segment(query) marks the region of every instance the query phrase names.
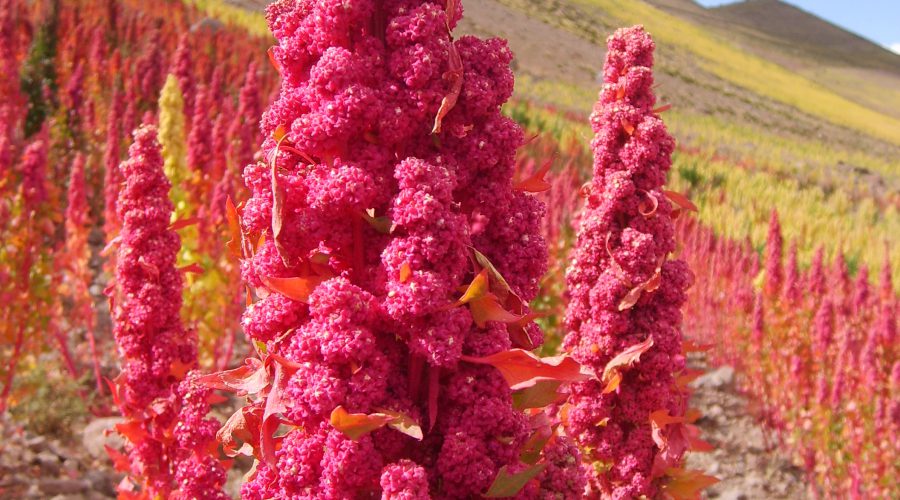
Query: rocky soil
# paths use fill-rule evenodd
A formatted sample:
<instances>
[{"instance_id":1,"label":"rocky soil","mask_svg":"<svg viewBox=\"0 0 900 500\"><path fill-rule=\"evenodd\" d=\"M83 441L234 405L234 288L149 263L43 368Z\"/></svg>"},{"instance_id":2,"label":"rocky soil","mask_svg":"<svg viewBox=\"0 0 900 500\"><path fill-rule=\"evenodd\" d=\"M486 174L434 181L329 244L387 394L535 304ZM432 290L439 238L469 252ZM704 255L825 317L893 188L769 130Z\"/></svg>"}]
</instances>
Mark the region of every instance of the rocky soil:
<instances>
[{"instance_id":1,"label":"rocky soil","mask_svg":"<svg viewBox=\"0 0 900 500\"><path fill-rule=\"evenodd\" d=\"M714 446L715 450L709 453L692 453L688 459L688 468L704 470L706 474L719 478L720 482L708 489L705 494L706 498L726 500L777 499L806 499L808 495L803 472L771 445L772 439L767 439L766 430L754 418L748 407L748 401L736 390L734 369L730 365L712 369L693 382L694 392L691 405L704 415L696 422L702 433L702 438ZM704 359L694 359L695 368L706 369Z\"/></svg>"}]
</instances>

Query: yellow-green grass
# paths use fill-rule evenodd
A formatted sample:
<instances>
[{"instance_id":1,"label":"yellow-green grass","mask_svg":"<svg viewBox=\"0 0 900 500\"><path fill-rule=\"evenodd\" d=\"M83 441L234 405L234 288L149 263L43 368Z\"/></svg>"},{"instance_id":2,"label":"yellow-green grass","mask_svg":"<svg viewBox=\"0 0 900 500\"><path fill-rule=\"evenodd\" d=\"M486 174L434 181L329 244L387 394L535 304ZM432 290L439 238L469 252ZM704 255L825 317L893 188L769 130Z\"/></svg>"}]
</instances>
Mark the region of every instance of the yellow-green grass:
<instances>
[{"instance_id":1,"label":"yellow-green grass","mask_svg":"<svg viewBox=\"0 0 900 500\"><path fill-rule=\"evenodd\" d=\"M802 111L839 125L844 125L896 144L900 144L900 119L890 117L865 107L840 96L814 81L774 63L765 60L740 49L728 41L696 25L668 14L643 2L632 0L573 0L583 6L598 8L626 25L641 24L653 35L658 45L666 45L696 56L698 65L705 70L725 80L758 94L794 107Z\"/></svg>"},{"instance_id":2,"label":"yellow-green grass","mask_svg":"<svg viewBox=\"0 0 900 500\"><path fill-rule=\"evenodd\" d=\"M220 0L182 0L188 5L195 7L201 12L224 23L242 28L254 36L265 38L272 38L263 14L259 12L254 12L243 8L228 4Z\"/></svg>"},{"instance_id":3,"label":"yellow-green grass","mask_svg":"<svg viewBox=\"0 0 900 500\"><path fill-rule=\"evenodd\" d=\"M778 209L785 238L798 240L801 262L808 264L816 247L822 245L831 258L842 250L854 268L864 264L873 270L879 270L884 260L886 247L896 250L900 233L900 213L894 204L881 209L872 199L852 200L841 190L827 194L817 186L801 186L796 180L779 178L765 172L749 171L726 162L709 160L695 155L677 154L669 181L671 189L689 193L700 209L699 218L719 235L739 239L749 237L758 249L765 244L768 227L767 222L772 209ZM890 258L893 275L900 276L900 252L893 251Z\"/></svg>"}]
</instances>

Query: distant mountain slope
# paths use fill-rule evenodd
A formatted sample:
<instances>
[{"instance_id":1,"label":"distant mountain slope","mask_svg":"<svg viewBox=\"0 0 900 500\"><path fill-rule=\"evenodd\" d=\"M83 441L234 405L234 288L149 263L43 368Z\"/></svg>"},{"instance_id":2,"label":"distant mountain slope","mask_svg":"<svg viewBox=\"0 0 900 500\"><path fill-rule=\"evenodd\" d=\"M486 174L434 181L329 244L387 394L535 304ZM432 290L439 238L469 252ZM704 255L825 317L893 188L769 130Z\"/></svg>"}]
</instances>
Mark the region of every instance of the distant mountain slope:
<instances>
[{"instance_id":1,"label":"distant mountain slope","mask_svg":"<svg viewBox=\"0 0 900 500\"><path fill-rule=\"evenodd\" d=\"M792 45L795 50L800 49L829 63L833 63L839 61L848 65L891 72L900 77L900 56L862 37L824 20L799 8L779 0L748 0L743 2L725 5L708 10L711 15L733 25L740 25Z\"/></svg>"}]
</instances>

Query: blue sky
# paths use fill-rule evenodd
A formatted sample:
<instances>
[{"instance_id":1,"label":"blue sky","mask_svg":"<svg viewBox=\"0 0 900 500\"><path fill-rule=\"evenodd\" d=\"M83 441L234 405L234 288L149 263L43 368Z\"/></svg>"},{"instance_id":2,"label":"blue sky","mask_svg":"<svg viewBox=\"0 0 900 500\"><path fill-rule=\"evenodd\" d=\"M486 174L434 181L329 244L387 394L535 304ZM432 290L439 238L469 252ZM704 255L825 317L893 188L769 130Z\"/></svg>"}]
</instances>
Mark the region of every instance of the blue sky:
<instances>
[{"instance_id":1,"label":"blue sky","mask_svg":"<svg viewBox=\"0 0 900 500\"><path fill-rule=\"evenodd\" d=\"M900 0L789 0L786 2L794 5L887 47L891 48L896 52L900 53ZM697 0L704 6L718 5L736 2L721 0Z\"/></svg>"}]
</instances>

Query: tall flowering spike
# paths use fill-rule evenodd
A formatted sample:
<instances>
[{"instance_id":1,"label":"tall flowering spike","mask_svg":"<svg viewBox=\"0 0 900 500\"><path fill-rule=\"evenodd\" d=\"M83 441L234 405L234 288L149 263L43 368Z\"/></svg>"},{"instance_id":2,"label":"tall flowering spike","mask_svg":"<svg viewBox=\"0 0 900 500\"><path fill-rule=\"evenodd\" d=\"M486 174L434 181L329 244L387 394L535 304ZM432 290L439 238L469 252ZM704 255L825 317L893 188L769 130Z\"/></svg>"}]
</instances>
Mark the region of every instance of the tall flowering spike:
<instances>
[{"instance_id":1,"label":"tall flowering spike","mask_svg":"<svg viewBox=\"0 0 900 500\"><path fill-rule=\"evenodd\" d=\"M830 347L834 339L834 308L831 300L826 298L819 307L815 315L813 328L814 340L813 344L817 353L817 359L826 359Z\"/></svg>"},{"instance_id":2,"label":"tall flowering spike","mask_svg":"<svg viewBox=\"0 0 900 500\"><path fill-rule=\"evenodd\" d=\"M253 155L253 147L258 141L259 136L258 125L258 118L261 113L261 98L256 63L251 63L246 74L245 79L240 91L237 112L228 131L230 138L228 149L228 157L237 168L251 163Z\"/></svg>"},{"instance_id":3,"label":"tall flowering spike","mask_svg":"<svg viewBox=\"0 0 900 500\"><path fill-rule=\"evenodd\" d=\"M783 240L780 223L777 210L773 210L770 217L766 247L766 269L765 288L766 294L772 297L777 297L782 291L782 285L784 277L784 273L782 260L783 254Z\"/></svg>"},{"instance_id":4,"label":"tall flowering spike","mask_svg":"<svg viewBox=\"0 0 900 500\"><path fill-rule=\"evenodd\" d=\"M891 264L889 247L886 246L886 250L884 259L880 274L879 288L882 300L886 302L890 300L894 295Z\"/></svg>"},{"instance_id":5,"label":"tall flowering spike","mask_svg":"<svg viewBox=\"0 0 900 500\"><path fill-rule=\"evenodd\" d=\"M39 138L27 146L22 155L21 164L22 180L21 185L25 211L36 211L47 198L47 157L48 153L47 140L43 138Z\"/></svg>"},{"instance_id":6,"label":"tall flowering spike","mask_svg":"<svg viewBox=\"0 0 900 500\"><path fill-rule=\"evenodd\" d=\"M608 362L625 350L652 339L652 345L630 369L625 369L617 389L606 390L606 384L594 380L576 384L572 389L566 429L597 464L592 482L593 495L615 498L655 497L665 469L678 466L684 449L653 441L649 416L660 409L676 417L685 414L686 396L675 387L675 374L684 369L680 311L694 276L683 261L667 259L676 247L672 217L673 207L662 191L675 143L658 116L653 111L655 101L652 71L654 43L641 26L619 30L608 39L609 49L604 70L604 85L590 120L593 128L594 178L587 188L587 199L567 280L570 299L566 314L567 335L563 344L575 359L602 374ZM678 423L665 426L664 435L678 431ZM647 207L657 205L657 209L648 215Z\"/></svg>"},{"instance_id":7,"label":"tall flowering spike","mask_svg":"<svg viewBox=\"0 0 900 500\"><path fill-rule=\"evenodd\" d=\"M187 164L194 172L199 172L201 176L209 175L212 169L212 144L213 134L209 111L211 104L209 90L200 87L196 95L196 105L193 113L187 147Z\"/></svg>"},{"instance_id":8,"label":"tall flowering spike","mask_svg":"<svg viewBox=\"0 0 900 500\"><path fill-rule=\"evenodd\" d=\"M858 270L856 280L853 286L853 310L856 315L862 315L867 308L871 297L871 291L870 287L868 267L864 265Z\"/></svg>"},{"instance_id":9,"label":"tall flowering spike","mask_svg":"<svg viewBox=\"0 0 900 500\"><path fill-rule=\"evenodd\" d=\"M142 430L132 437L128 447L133 476L140 477L144 486L151 495L167 496L172 488L172 453L167 429L172 425L174 416L170 410L148 415L147 409L155 402L171 400L178 382L179 366L193 366L197 363L195 343L182 326L179 313L182 303L182 276L175 266L180 243L178 235L169 229L173 206L168 197L170 184L163 173L163 161L157 139L157 130L151 126L143 126L134 133L134 142L129 151L129 159L120 165L126 183L120 192L117 208L122 225L121 238L116 264L116 286L114 318L114 334L123 363L123 371L118 380L120 408L123 415Z\"/></svg>"},{"instance_id":10,"label":"tall flowering spike","mask_svg":"<svg viewBox=\"0 0 900 500\"><path fill-rule=\"evenodd\" d=\"M809 291L817 298L821 298L825 293L827 288L824 264L824 248L820 245L816 250L809 270L807 279Z\"/></svg>"},{"instance_id":11,"label":"tall flowering spike","mask_svg":"<svg viewBox=\"0 0 900 500\"><path fill-rule=\"evenodd\" d=\"M122 130L120 116L124 109L122 93L117 84L113 91L107 121L107 127L106 144L104 152L104 198L105 202L104 217L104 229L108 240L112 239L113 235L118 232L120 225L116 211L116 205L122 180L122 176L119 167L121 146L120 141Z\"/></svg>"},{"instance_id":12,"label":"tall flowering spike","mask_svg":"<svg viewBox=\"0 0 900 500\"><path fill-rule=\"evenodd\" d=\"M829 287L831 287L830 292L838 308L838 312L845 316L850 314L852 295L852 284L849 267L847 261L843 252L838 252L831 271Z\"/></svg>"},{"instance_id":13,"label":"tall flowering spike","mask_svg":"<svg viewBox=\"0 0 900 500\"><path fill-rule=\"evenodd\" d=\"M756 294L755 297L753 313L753 323L751 333L751 342L758 354L761 352L765 333L765 320L763 296L762 294Z\"/></svg>"},{"instance_id":14,"label":"tall flowering spike","mask_svg":"<svg viewBox=\"0 0 900 500\"><path fill-rule=\"evenodd\" d=\"M84 231L87 220L89 207L87 201L86 191L85 168L86 159L84 153L77 153L73 162L69 181L68 192L68 202L66 210L66 225L77 231Z\"/></svg>"},{"instance_id":15,"label":"tall flowering spike","mask_svg":"<svg viewBox=\"0 0 900 500\"><path fill-rule=\"evenodd\" d=\"M801 293L800 273L798 261L798 246L796 241L792 241L789 253L784 286L784 296L788 303L792 305L797 305L801 299Z\"/></svg>"},{"instance_id":16,"label":"tall flowering spike","mask_svg":"<svg viewBox=\"0 0 900 500\"><path fill-rule=\"evenodd\" d=\"M185 163L187 154L185 131L184 102L177 78L170 74L167 78L159 97L159 141L162 147L162 153L164 160L164 171L166 175L176 185L178 194L184 193L184 186L189 174Z\"/></svg>"},{"instance_id":17,"label":"tall flowering spike","mask_svg":"<svg viewBox=\"0 0 900 500\"><path fill-rule=\"evenodd\" d=\"M190 41L190 33L184 33L181 37L172 61L170 72L176 78L184 100L184 114L189 117L193 116L195 93L195 80L193 72L193 62Z\"/></svg>"},{"instance_id":18,"label":"tall flowering spike","mask_svg":"<svg viewBox=\"0 0 900 500\"><path fill-rule=\"evenodd\" d=\"M168 197L170 185L162 170L163 162L156 136L157 130L151 126L143 126L133 133L135 140L129 151L129 159L120 166L126 182L119 196L117 210L123 225L116 269L116 277L119 299L115 312L115 336L126 363L124 372L128 385L123 402L131 410L167 393L172 387L171 365L178 360L189 365L195 362L194 346L182 328L180 317L182 277L175 267L180 238L169 227L173 206Z\"/></svg>"},{"instance_id":19,"label":"tall flowering spike","mask_svg":"<svg viewBox=\"0 0 900 500\"><path fill-rule=\"evenodd\" d=\"M282 75L282 90L261 121L266 138L258 162L246 165L243 178L251 195L239 214L248 241L263 243L244 252L242 278L260 299L247 308L242 325L249 336L292 363L276 363L274 389L264 398L269 417L263 417L262 458L255 477L242 488L243 498L454 498L476 498L486 493L501 470L521 471L520 451L533 433L527 416L513 407L510 387L497 368L470 361L511 349L513 337L526 344L540 344L540 331L533 325L521 326L547 261L546 245L540 235L541 204L530 195L512 190L515 150L522 142L522 131L499 111L512 92L511 54L504 41L465 37L455 42L449 32L462 10L446 12L444 2L393 0L328 0L317 2L276 2L268 8L268 21L278 43L270 52ZM553 455L548 445L548 467L521 493L577 499L584 489L577 452L567 461ZM404 434L389 426L365 433L351 422L384 423L386 411L416 425ZM276 446L268 447L278 421L293 427ZM461 291L471 285L481 291L459 301Z\"/></svg>"},{"instance_id":20,"label":"tall flowering spike","mask_svg":"<svg viewBox=\"0 0 900 500\"><path fill-rule=\"evenodd\" d=\"M216 434L221 425L216 419L206 417L210 410L209 398L212 394L212 389L197 384L198 372L192 371L179 384L175 392L176 400L181 404L173 432L175 441L179 449L175 454L175 483L181 499L225 500L230 498L223 490L226 479L226 472L219 460L208 451L216 447Z\"/></svg>"}]
</instances>

